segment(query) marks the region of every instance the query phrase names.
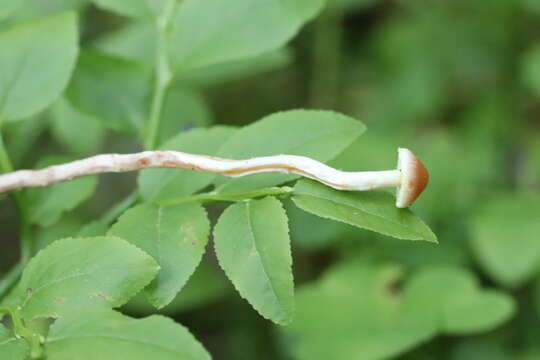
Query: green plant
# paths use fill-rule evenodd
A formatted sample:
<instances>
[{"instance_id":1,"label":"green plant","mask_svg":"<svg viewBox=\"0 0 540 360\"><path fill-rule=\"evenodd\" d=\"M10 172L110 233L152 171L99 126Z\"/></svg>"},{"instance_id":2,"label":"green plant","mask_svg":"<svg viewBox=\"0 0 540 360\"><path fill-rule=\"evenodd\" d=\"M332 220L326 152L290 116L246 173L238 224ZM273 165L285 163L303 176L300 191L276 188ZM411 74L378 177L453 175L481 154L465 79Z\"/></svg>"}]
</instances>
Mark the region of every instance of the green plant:
<instances>
[{"instance_id":1,"label":"green plant","mask_svg":"<svg viewBox=\"0 0 540 360\"><path fill-rule=\"evenodd\" d=\"M157 310L171 303L197 268L205 251L210 231L210 223L202 203L221 201L233 202L219 218L214 231L215 250L221 266L240 294L263 316L279 324L290 324L294 311L292 263L287 215L278 197L290 196L306 210L400 238L436 240L430 230L407 209L395 210L392 196L360 196L329 189L309 190L314 184L304 181L293 188L275 186L294 180L296 176L272 174L229 180L209 174L167 169L141 171L138 190L116 209L99 219L82 232L95 235L60 239L38 252L35 243L37 226L46 228L58 222L63 215L93 194L97 179L88 177L42 189L33 189L10 193L19 211L21 231L21 261L1 282L2 313L9 315L13 325L2 329L1 358L20 359L46 357L52 359L94 357L113 357L179 359L204 359L210 356L185 328L165 318L154 316L136 322L111 309L121 307L140 290ZM281 45L292 36L300 24L313 16L321 4L313 1L303 3L268 1L255 7L259 12L240 25L237 19L254 5L249 1L214 1L214 8L205 9L206 3L165 1L156 6L149 3L99 0L97 4L131 16L142 17L155 23L156 57L147 66L155 69L152 77L143 65L85 50L78 61L77 17L74 13L54 15L11 26L0 35L1 56L2 74L0 117L2 125L24 120L48 108L54 119L78 118L80 124L91 122L90 135L99 139L105 126L136 136L147 149L152 149L172 134L161 132L161 123L166 120L166 99L173 82L187 74L220 64L257 56ZM333 112L302 110L275 114L242 129L221 126L191 130L170 138L159 148L238 158L286 153L309 156L322 161L332 160L363 133L364 127L360 122ZM54 127L66 144L82 151L93 150L96 140L82 147L70 137L86 137L76 129L67 130L59 119L54 121ZM2 172L14 171L9 155L2 142L1 150ZM276 29L272 34L262 34L257 23L269 21ZM61 158L47 158L38 167L63 162ZM101 125L86 117L77 108L83 109L100 121ZM189 36L187 31L197 31L197 36Z\"/></svg>"},{"instance_id":2,"label":"green plant","mask_svg":"<svg viewBox=\"0 0 540 360\"><path fill-rule=\"evenodd\" d=\"M0 271L5 271L0 281L0 359L210 359L339 359L532 359L536 357L539 249L538 244L537 137L524 123L508 126L515 98L534 111L533 95L539 91L537 46L531 46L522 59L511 58L510 34L518 39L512 15L535 7L534 1L499 0L480 5L463 0L450 2L394 1L391 6L376 0L301 0L56 0L43 2L6 0L0 10L0 175L24 168L39 169L98 154L173 151L236 159L287 154L309 157L344 171L383 170L394 165L397 146L413 147L430 169L432 183L413 210L396 208L393 193L385 191L343 192L294 174L269 173L233 178L185 169L144 169L130 175L86 176L50 186L0 193ZM365 21L367 35L358 36L355 19L377 21L374 29ZM352 116L326 110L288 110L308 103L317 108L332 107ZM508 75L520 64L522 85ZM7 260L20 243L20 260ZM505 166L516 153L522 156L509 170ZM285 47L318 14L314 24ZM430 229L415 213L432 225L441 243ZM137 170L153 158L142 157ZM113 164L108 170L128 170ZM29 180L42 181L31 172Z\"/></svg>"}]
</instances>

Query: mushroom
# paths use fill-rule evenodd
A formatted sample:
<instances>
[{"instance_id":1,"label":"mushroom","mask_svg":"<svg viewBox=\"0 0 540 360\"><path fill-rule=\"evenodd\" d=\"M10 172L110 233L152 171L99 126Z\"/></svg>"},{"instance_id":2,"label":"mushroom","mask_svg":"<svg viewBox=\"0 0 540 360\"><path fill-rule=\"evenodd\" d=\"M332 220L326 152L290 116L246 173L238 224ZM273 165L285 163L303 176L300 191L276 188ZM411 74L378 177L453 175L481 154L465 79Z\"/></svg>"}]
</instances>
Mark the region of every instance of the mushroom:
<instances>
[{"instance_id":1,"label":"mushroom","mask_svg":"<svg viewBox=\"0 0 540 360\"><path fill-rule=\"evenodd\" d=\"M426 168L413 152L405 148L398 148L398 156L397 169L384 171L343 172L319 163L317 167L312 163L308 172L308 164L304 164L303 168L306 169L302 173L298 171L291 171L313 179L339 190L356 191L363 191L387 187L397 187L396 196L396 207L401 208L405 208L411 205L419 196L427 186L429 177Z\"/></svg>"},{"instance_id":2,"label":"mushroom","mask_svg":"<svg viewBox=\"0 0 540 360\"><path fill-rule=\"evenodd\" d=\"M396 192L396 206L399 208L407 207L415 201L423 191L427 185L429 180L429 176L427 170L421 161L409 150L405 148L398 148L398 168L401 172L401 181Z\"/></svg>"},{"instance_id":3,"label":"mushroom","mask_svg":"<svg viewBox=\"0 0 540 360\"><path fill-rule=\"evenodd\" d=\"M363 191L386 187L397 187L397 195L396 206L400 208L408 207L417 198L427 185L428 174L424 166L410 150L401 147L398 151L398 162L397 169L384 171L372 171L350 172L340 171L308 157L292 155L278 155L252 158L243 160L234 160L167 150L149 151L132 154L105 154L38 170L22 170L0 175L0 193L28 187L41 187L83 176L109 172L122 172L150 168L177 168L216 173L231 177L238 177L268 172L294 173L318 181L338 190Z\"/></svg>"}]
</instances>

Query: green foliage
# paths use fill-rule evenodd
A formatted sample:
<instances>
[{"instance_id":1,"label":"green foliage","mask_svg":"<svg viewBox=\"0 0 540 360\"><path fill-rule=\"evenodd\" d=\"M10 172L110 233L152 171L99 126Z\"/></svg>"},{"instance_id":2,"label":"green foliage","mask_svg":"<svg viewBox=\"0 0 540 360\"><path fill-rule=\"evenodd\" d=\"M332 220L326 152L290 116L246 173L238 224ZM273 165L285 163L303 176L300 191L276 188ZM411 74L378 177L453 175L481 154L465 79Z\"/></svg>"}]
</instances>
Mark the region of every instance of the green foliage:
<instances>
[{"instance_id":1,"label":"green foliage","mask_svg":"<svg viewBox=\"0 0 540 360\"><path fill-rule=\"evenodd\" d=\"M401 239L437 241L436 237L428 227L408 209L396 209L394 197L386 192L346 192L335 190L316 182L307 180L301 180L295 185L293 200L297 206L306 211L322 217L339 221Z\"/></svg>"},{"instance_id":2,"label":"green foliage","mask_svg":"<svg viewBox=\"0 0 540 360\"><path fill-rule=\"evenodd\" d=\"M198 69L194 69L179 75L180 81L199 87L207 87L218 84L232 81L244 78L248 76L270 71L290 64L292 60L292 56L291 52L284 48L242 59L224 62Z\"/></svg>"},{"instance_id":3,"label":"green foliage","mask_svg":"<svg viewBox=\"0 0 540 360\"><path fill-rule=\"evenodd\" d=\"M48 114L49 118L52 135L58 143L62 144L67 150L79 155L86 155L94 153L102 146L105 134L104 130L96 119L82 112L75 108L64 98L60 98L52 105ZM84 134L84 136L79 136L79 134Z\"/></svg>"},{"instance_id":4,"label":"green foliage","mask_svg":"<svg viewBox=\"0 0 540 360\"><path fill-rule=\"evenodd\" d=\"M173 19L171 38L172 55L174 66L179 72L185 72L192 69L255 56L276 49L294 36L301 24L310 19L318 12L323 4L323 0L303 0L299 1L285 0L213 0L209 2L202 2L195 0L185 0L180 5ZM193 32L197 32L197 36L191 36ZM267 31L270 26L273 31Z\"/></svg>"},{"instance_id":5,"label":"green foliage","mask_svg":"<svg viewBox=\"0 0 540 360\"><path fill-rule=\"evenodd\" d=\"M513 313L513 301L509 296L495 291L479 290L474 278L469 272L453 268L434 268L414 274L400 289L397 283L403 275L401 268L387 264L373 264L357 261L342 264L327 272L320 281L302 287L297 296L298 308L295 320L284 332L296 357L302 359L350 359L361 353L363 359L379 359L392 357L430 339L438 333L457 334L475 333L491 329L503 322ZM326 328L341 335L336 337L329 337Z\"/></svg>"},{"instance_id":6,"label":"green foliage","mask_svg":"<svg viewBox=\"0 0 540 360\"><path fill-rule=\"evenodd\" d=\"M150 358L158 360L209 360L210 356L198 341L182 326L175 323L170 319L156 315L142 319L133 319L111 310L93 310L85 314L73 314L57 321L51 328L47 341L46 349L49 359L53 360L74 359L88 360L98 358L105 358L113 360L129 359L142 360Z\"/></svg>"},{"instance_id":7,"label":"green foliage","mask_svg":"<svg viewBox=\"0 0 540 360\"><path fill-rule=\"evenodd\" d=\"M246 298L255 309L263 316L279 324L284 325L291 322L294 309L292 263L287 217L281 203L275 198L269 197L264 199L242 202L232 205L223 212L214 230L214 239L216 254L221 266L242 297Z\"/></svg>"},{"instance_id":8,"label":"green foliage","mask_svg":"<svg viewBox=\"0 0 540 360\"><path fill-rule=\"evenodd\" d=\"M192 194L197 191L202 189L210 184L216 176L210 173L198 173L186 170L168 169L150 169L141 171L138 180L140 193L144 199L153 201L164 200L180 197ZM217 126L209 129L196 129L186 132L180 133L161 146L160 149L165 150L171 150L208 155L216 155L221 144L227 140L236 130L230 127Z\"/></svg>"},{"instance_id":9,"label":"green foliage","mask_svg":"<svg viewBox=\"0 0 540 360\"><path fill-rule=\"evenodd\" d=\"M120 28L113 32L108 32L99 37L91 43L91 48L105 54L120 58L150 65L155 65L155 53L156 49L155 36L155 31L152 23L145 21L129 22L125 27Z\"/></svg>"},{"instance_id":10,"label":"green foliage","mask_svg":"<svg viewBox=\"0 0 540 360\"><path fill-rule=\"evenodd\" d=\"M42 110L59 96L66 86L74 67L76 57L78 52L76 16L72 13L66 13L17 26L0 34L0 47L5 50L0 54L0 67L3 73L0 79L0 120L5 121L12 121L26 118ZM37 67L41 69L38 73L34 71Z\"/></svg>"},{"instance_id":11,"label":"green foliage","mask_svg":"<svg viewBox=\"0 0 540 360\"><path fill-rule=\"evenodd\" d=\"M24 23L37 19L49 16L56 15L70 11L76 11L83 10L90 0L52 0L44 2L35 2L32 0L7 0L2 4L4 5L0 11L4 13L5 19L0 14L0 28L2 25L11 26L15 24Z\"/></svg>"},{"instance_id":12,"label":"green foliage","mask_svg":"<svg viewBox=\"0 0 540 360\"><path fill-rule=\"evenodd\" d=\"M207 87L228 81L237 80L255 74L275 69L290 63L292 56L291 52L283 48L258 55L231 61L227 61L177 74L180 83L193 85L199 87L203 86ZM108 33L92 43L92 47L110 55L151 65L155 64L155 58L156 44L154 40L155 32L151 22L135 22L112 33Z\"/></svg>"},{"instance_id":13,"label":"green foliage","mask_svg":"<svg viewBox=\"0 0 540 360\"><path fill-rule=\"evenodd\" d=\"M0 10L0 21L1 21L8 17L14 12L22 5L22 1L12 0L8 0L6 1L5 1L1 9Z\"/></svg>"},{"instance_id":14,"label":"green foliage","mask_svg":"<svg viewBox=\"0 0 540 360\"><path fill-rule=\"evenodd\" d=\"M29 349L26 343L23 339L18 339L13 332L8 329L1 324L0 325L0 356L2 359L19 360L26 360L29 354Z\"/></svg>"},{"instance_id":15,"label":"green foliage","mask_svg":"<svg viewBox=\"0 0 540 360\"><path fill-rule=\"evenodd\" d=\"M529 194L499 194L488 202L478 211L472 224L472 234L471 245L483 268L494 280L505 286L512 287L521 285L528 281L537 273L540 266L540 244L538 240L538 234L540 234L540 224L537 220L540 212L540 197L534 193Z\"/></svg>"},{"instance_id":16,"label":"green foliage","mask_svg":"<svg viewBox=\"0 0 540 360\"><path fill-rule=\"evenodd\" d=\"M291 110L270 115L238 131L225 142L217 153L220 157L236 159L243 159L255 156L264 156L278 154L287 154L307 156L324 162L334 158L365 131L365 126L360 122L349 117L329 111L301 110ZM297 178L295 175L271 174L262 174L250 177L233 179L218 178L215 182L221 190L234 191L273 186Z\"/></svg>"},{"instance_id":17,"label":"green foliage","mask_svg":"<svg viewBox=\"0 0 540 360\"><path fill-rule=\"evenodd\" d=\"M46 123L43 121L43 117L42 113L24 120L26 121L9 122L3 125L4 131L9 137L5 139L7 147L12 151L14 156L10 156L14 163L19 163L32 153L32 148L35 143L45 128Z\"/></svg>"},{"instance_id":18,"label":"green foliage","mask_svg":"<svg viewBox=\"0 0 540 360\"><path fill-rule=\"evenodd\" d=\"M318 217L307 212L294 205L293 201L286 201L285 205L290 225L291 239L295 245L303 249L312 250L323 249L328 245L333 243L347 231L346 226L342 223L328 219Z\"/></svg>"},{"instance_id":19,"label":"green foliage","mask_svg":"<svg viewBox=\"0 0 540 360\"><path fill-rule=\"evenodd\" d=\"M349 359L360 353L365 360L389 358L431 338L436 332L436 323L415 304L395 293L394 285L401 275L400 269L391 265L375 265L354 262L344 264L326 273L323 279L316 284L306 285L297 292L297 312L294 323L284 331L290 337L294 355L301 359ZM326 329L331 329L335 333L340 333L339 337L329 337ZM356 284L351 287L351 280Z\"/></svg>"},{"instance_id":20,"label":"green foliage","mask_svg":"<svg viewBox=\"0 0 540 360\"><path fill-rule=\"evenodd\" d=\"M117 307L122 305L151 281L157 273L159 267L153 259L141 250L119 238L113 237L97 237L93 238L69 238L60 240L38 253L25 268L20 283L7 300L7 304L16 304L26 319L41 317L60 317L67 314L80 312L81 307L87 310L100 307ZM118 257L123 260L118 263Z\"/></svg>"},{"instance_id":21,"label":"green foliage","mask_svg":"<svg viewBox=\"0 0 540 360\"><path fill-rule=\"evenodd\" d=\"M161 207L150 204L145 204L130 209L121 216L118 221L110 230L108 234L126 239L152 256L160 266L160 272L154 280L144 291L152 304L160 308L171 302L193 273L201 260L207 242L210 229L210 225L204 210L199 204L184 204L168 207Z\"/></svg>"},{"instance_id":22,"label":"green foliage","mask_svg":"<svg viewBox=\"0 0 540 360\"><path fill-rule=\"evenodd\" d=\"M75 216L63 215L59 221L51 225L41 228L39 232L35 238L35 246L37 251L44 249L55 241L59 239L67 238L75 234L81 237L89 237L78 234L79 230L84 224L83 220Z\"/></svg>"},{"instance_id":23,"label":"green foliage","mask_svg":"<svg viewBox=\"0 0 540 360\"><path fill-rule=\"evenodd\" d=\"M151 18L156 15L157 8L167 1L165 0L152 1L146 0L93 0L99 6L126 16L141 17L146 17ZM171 1L176 2L176 0Z\"/></svg>"},{"instance_id":24,"label":"green foliage","mask_svg":"<svg viewBox=\"0 0 540 360\"><path fill-rule=\"evenodd\" d=\"M210 109L203 96L199 93L188 88L176 87L172 87L168 92L164 105L162 122L158 142L162 147L165 142L181 132L194 127L203 127L208 125L213 121L213 116Z\"/></svg>"},{"instance_id":25,"label":"green foliage","mask_svg":"<svg viewBox=\"0 0 540 360\"><path fill-rule=\"evenodd\" d=\"M513 299L504 293L493 290L482 290L478 288L477 280L465 270L449 268L442 268L435 270L425 270L411 279L405 291L410 297L410 301L419 304L422 311L428 318L431 310L432 320L438 325L439 331L448 334L461 335L472 334L490 330L507 320L514 313L514 304Z\"/></svg>"},{"instance_id":26,"label":"green foliage","mask_svg":"<svg viewBox=\"0 0 540 360\"><path fill-rule=\"evenodd\" d=\"M93 52L83 52L80 57L78 65L67 92L68 99L76 106L94 117L108 127L115 130L126 132L137 136L144 126L148 107L147 100L150 88L149 73L145 68L136 63Z\"/></svg>"},{"instance_id":27,"label":"green foliage","mask_svg":"<svg viewBox=\"0 0 540 360\"><path fill-rule=\"evenodd\" d=\"M536 94L540 94L540 47L536 45L529 50L523 57L522 72L522 80L528 88Z\"/></svg>"},{"instance_id":28,"label":"green foliage","mask_svg":"<svg viewBox=\"0 0 540 360\"><path fill-rule=\"evenodd\" d=\"M0 196L0 360L145 359L210 359L204 347L179 322L185 323L217 358L275 360L279 359L532 360L540 357L540 246L538 240L540 165L538 118L540 87L540 52L536 33L540 14L537 0L450 1L298 0L2 0L0 18L0 173L40 167L90 155L164 149L235 159L281 154L308 156L348 172L395 169L397 147L410 147L430 171L430 185L411 209L395 209L393 191L343 192L291 174L262 174L234 179L201 172L175 169L150 169L128 174L83 178L45 188L28 189Z\"/></svg>"},{"instance_id":29,"label":"green foliage","mask_svg":"<svg viewBox=\"0 0 540 360\"><path fill-rule=\"evenodd\" d=\"M83 177L70 182L63 183L40 189L39 188L27 190L27 203L30 222L44 226L52 225L60 219L63 213L74 209L79 204L91 196L97 184L97 179L94 177ZM65 162L66 158L47 158L43 160L38 168L44 167Z\"/></svg>"},{"instance_id":30,"label":"green foliage","mask_svg":"<svg viewBox=\"0 0 540 360\"><path fill-rule=\"evenodd\" d=\"M174 315L180 313L185 313L197 309L203 308L214 303L232 290L230 285L224 281L224 276L219 270L208 264L202 262L197 268L187 283L176 296L171 303L158 310L160 314ZM148 302L147 298L141 294L138 294L127 303L123 308L127 313L141 315L148 315L156 312L156 308Z\"/></svg>"}]
</instances>

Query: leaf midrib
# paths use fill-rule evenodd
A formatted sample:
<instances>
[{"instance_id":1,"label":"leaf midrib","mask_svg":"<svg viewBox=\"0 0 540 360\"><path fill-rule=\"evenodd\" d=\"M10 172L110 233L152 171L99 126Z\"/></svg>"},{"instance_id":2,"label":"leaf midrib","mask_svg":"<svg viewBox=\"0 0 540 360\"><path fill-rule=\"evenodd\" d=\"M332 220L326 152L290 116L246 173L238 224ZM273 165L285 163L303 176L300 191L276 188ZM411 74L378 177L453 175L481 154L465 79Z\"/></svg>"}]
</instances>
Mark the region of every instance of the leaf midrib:
<instances>
[{"instance_id":1,"label":"leaf midrib","mask_svg":"<svg viewBox=\"0 0 540 360\"><path fill-rule=\"evenodd\" d=\"M269 277L263 257L260 255L261 253L257 245L258 245L255 234L254 235L253 227L251 219L250 206L249 200L246 204L246 212L248 231L255 248L257 252L257 256L262 269L264 275L268 282L273 296L279 306L283 311L283 305L277 295L270 277Z\"/></svg>"},{"instance_id":2,"label":"leaf midrib","mask_svg":"<svg viewBox=\"0 0 540 360\"><path fill-rule=\"evenodd\" d=\"M381 214L374 213L369 211L364 208L358 207L348 202L339 202L333 199L323 196L315 195L307 193L300 193L296 196L304 196L311 197L317 199L322 199L330 202L336 205L345 206L358 210L392 224L405 228L412 233L417 236L423 239L425 238L425 235L413 229L409 226L402 223L397 222L393 220L380 215ZM328 216L330 218L341 221L345 222L351 225L357 226L359 225L343 220L336 217ZM390 236L395 236L394 234Z\"/></svg>"},{"instance_id":3,"label":"leaf midrib","mask_svg":"<svg viewBox=\"0 0 540 360\"><path fill-rule=\"evenodd\" d=\"M0 98L0 116L4 113L5 106L12 95L13 91L15 88L27 65L28 60L31 49L26 48L23 53L22 60L16 64L18 64L14 75L7 85L5 94Z\"/></svg>"},{"instance_id":4,"label":"leaf midrib","mask_svg":"<svg viewBox=\"0 0 540 360\"><path fill-rule=\"evenodd\" d=\"M162 217L163 207L159 206L158 209L156 225L157 237L156 249L157 251L157 260L158 264L162 264L161 245L161 221Z\"/></svg>"},{"instance_id":5,"label":"leaf midrib","mask_svg":"<svg viewBox=\"0 0 540 360\"><path fill-rule=\"evenodd\" d=\"M143 340L127 338L118 336L107 335L99 334L90 334L88 335L68 336L52 338L48 339L47 342L50 343L58 342L64 340L78 339L91 338L102 338L123 341L131 343L135 343L152 346L168 352L172 353L176 355L186 355L173 349L169 348L150 342L143 341Z\"/></svg>"},{"instance_id":6,"label":"leaf midrib","mask_svg":"<svg viewBox=\"0 0 540 360\"><path fill-rule=\"evenodd\" d=\"M32 294L26 298L22 305L23 309L26 306L28 302L32 299L40 292L48 287L53 285L64 281L69 279L74 278L81 276L88 276L92 274L91 272L83 272L79 273L76 273L72 274L62 277L56 279L43 285L32 291Z\"/></svg>"},{"instance_id":7,"label":"leaf midrib","mask_svg":"<svg viewBox=\"0 0 540 360\"><path fill-rule=\"evenodd\" d=\"M1 342L0 341L0 345L4 345L17 340L20 340L14 337L10 337L12 338L9 338Z\"/></svg>"}]
</instances>

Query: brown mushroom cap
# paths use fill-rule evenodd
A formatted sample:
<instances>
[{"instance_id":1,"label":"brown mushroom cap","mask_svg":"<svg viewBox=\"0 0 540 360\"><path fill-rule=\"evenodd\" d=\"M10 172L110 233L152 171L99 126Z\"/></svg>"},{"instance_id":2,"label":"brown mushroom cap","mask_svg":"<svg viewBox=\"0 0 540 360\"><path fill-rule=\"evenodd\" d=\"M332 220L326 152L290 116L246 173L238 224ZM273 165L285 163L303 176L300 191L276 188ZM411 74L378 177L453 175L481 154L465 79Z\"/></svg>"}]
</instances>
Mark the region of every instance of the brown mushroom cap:
<instances>
[{"instance_id":1,"label":"brown mushroom cap","mask_svg":"<svg viewBox=\"0 0 540 360\"><path fill-rule=\"evenodd\" d=\"M429 176L425 167L419 159L409 150L405 148L398 148L398 164L397 168L401 171L402 175L401 184L397 189L396 207L400 208L405 208L411 205L419 196L428 184Z\"/></svg>"}]
</instances>

